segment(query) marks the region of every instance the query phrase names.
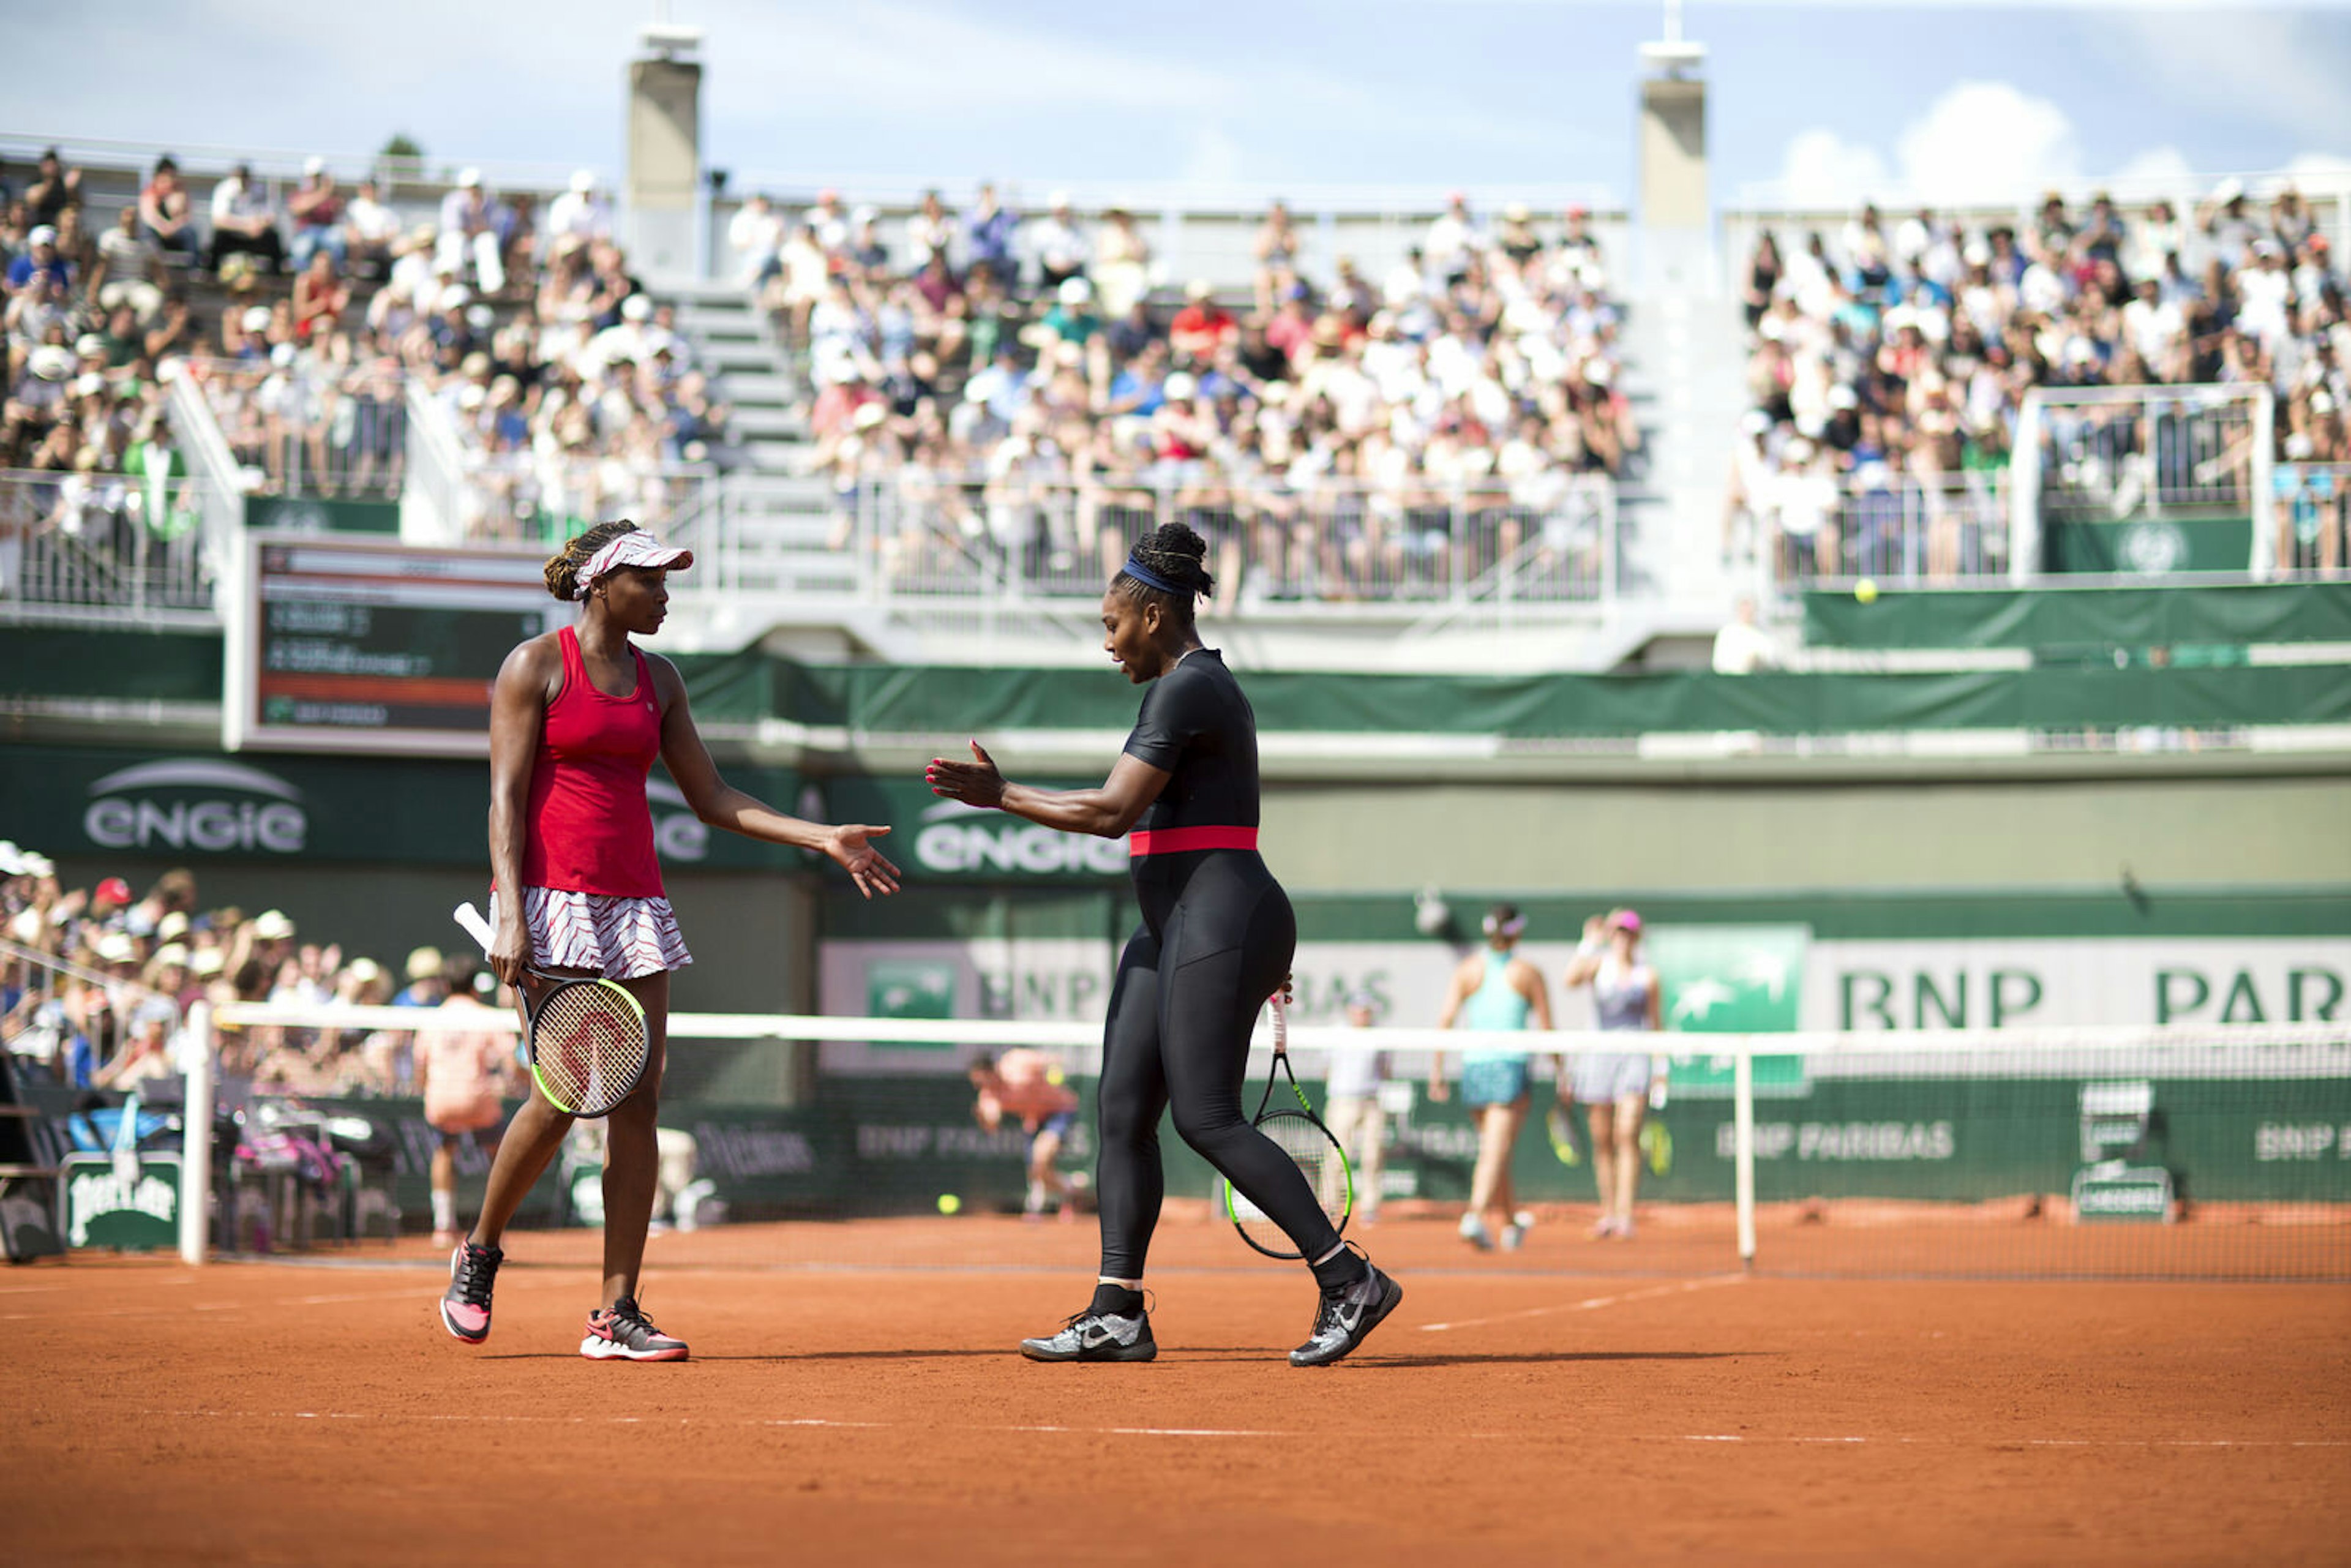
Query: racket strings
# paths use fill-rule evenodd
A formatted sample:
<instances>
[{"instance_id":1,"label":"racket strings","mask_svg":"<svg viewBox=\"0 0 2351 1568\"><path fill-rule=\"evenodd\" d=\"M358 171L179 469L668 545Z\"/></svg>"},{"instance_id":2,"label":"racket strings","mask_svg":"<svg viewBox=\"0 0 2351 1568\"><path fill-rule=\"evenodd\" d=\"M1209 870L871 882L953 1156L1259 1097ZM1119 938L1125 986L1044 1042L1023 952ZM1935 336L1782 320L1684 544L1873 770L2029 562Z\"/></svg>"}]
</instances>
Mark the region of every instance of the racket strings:
<instances>
[{"instance_id":1,"label":"racket strings","mask_svg":"<svg viewBox=\"0 0 2351 1568\"><path fill-rule=\"evenodd\" d=\"M1343 1226L1350 1209L1347 1167L1343 1154L1327 1131L1305 1113L1278 1110L1259 1118L1255 1126L1298 1167L1333 1227ZM1296 1257L1295 1245L1279 1225L1243 1193L1227 1186L1230 1216L1247 1241L1260 1250L1280 1257Z\"/></svg>"},{"instance_id":2,"label":"racket strings","mask_svg":"<svg viewBox=\"0 0 2351 1568\"><path fill-rule=\"evenodd\" d=\"M601 1113L614 1107L633 1087L645 1064L647 1045L643 1024L625 998L605 986L592 983L561 987L547 998L533 1024L533 1067L549 1096L559 1106L584 1114Z\"/></svg>"}]
</instances>

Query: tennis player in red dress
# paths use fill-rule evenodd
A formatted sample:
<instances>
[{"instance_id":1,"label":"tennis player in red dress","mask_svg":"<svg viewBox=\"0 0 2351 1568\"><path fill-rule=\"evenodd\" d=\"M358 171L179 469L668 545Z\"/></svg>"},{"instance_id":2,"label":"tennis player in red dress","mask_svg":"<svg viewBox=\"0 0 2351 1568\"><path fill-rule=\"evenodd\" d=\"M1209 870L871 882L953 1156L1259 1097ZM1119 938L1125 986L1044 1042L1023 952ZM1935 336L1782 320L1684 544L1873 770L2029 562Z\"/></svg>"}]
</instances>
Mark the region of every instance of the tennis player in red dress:
<instances>
[{"instance_id":1,"label":"tennis player in red dress","mask_svg":"<svg viewBox=\"0 0 2351 1568\"><path fill-rule=\"evenodd\" d=\"M526 966L559 975L602 976L626 986L644 1011L652 1056L639 1087L610 1116L603 1184L605 1220L601 1307L590 1314L580 1354L594 1360L684 1361L686 1343L657 1331L638 1303L638 1276L657 1182L656 1112L665 1045L670 972L692 961L663 888L644 780L657 757L701 821L758 840L822 852L841 865L866 897L897 891L898 870L870 843L888 827L816 825L779 812L724 782L695 730L682 678L668 660L641 653L630 639L657 632L667 612L666 574L691 567L693 558L624 521L595 526L546 564L549 592L582 606L576 625L525 641L506 658L492 694L489 844L493 873L491 966L506 982L528 986ZM479 1222L455 1250L441 1317L451 1334L470 1344L487 1339L502 1233L520 1202L557 1153L573 1120L534 1090L497 1148Z\"/></svg>"}]
</instances>

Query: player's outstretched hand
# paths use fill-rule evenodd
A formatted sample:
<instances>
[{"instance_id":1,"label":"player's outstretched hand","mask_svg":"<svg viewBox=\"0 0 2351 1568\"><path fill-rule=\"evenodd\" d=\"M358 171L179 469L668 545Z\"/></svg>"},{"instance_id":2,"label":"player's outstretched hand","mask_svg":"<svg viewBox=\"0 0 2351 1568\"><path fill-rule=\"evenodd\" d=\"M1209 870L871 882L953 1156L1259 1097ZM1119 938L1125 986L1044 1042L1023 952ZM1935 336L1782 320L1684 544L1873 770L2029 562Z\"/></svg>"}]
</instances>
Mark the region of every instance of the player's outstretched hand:
<instances>
[{"instance_id":1,"label":"player's outstretched hand","mask_svg":"<svg viewBox=\"0 0 2351 1568\"><path fill-rule=\"evenodd\" d=\"M887 835L892 830L887 826L845 824L831 829L824 852L848 873L862 895L870 900L877 891L886 895L899 891L900 870L869 843L869 839Z\"/></svg>"},{"instance_id":2,"label":"player's outstretched hand","mask_svg":"<svg viewBox=\"0 0 2351 1568\"><path fill-rule=\"evenodd\" d=\"M935 795L985 808L1000 807L1006 782L988 753L975 740L968 743L976 762L967 763L944 758L934 758L925 768L925 780Z\"/></svg>"}]
</instances>

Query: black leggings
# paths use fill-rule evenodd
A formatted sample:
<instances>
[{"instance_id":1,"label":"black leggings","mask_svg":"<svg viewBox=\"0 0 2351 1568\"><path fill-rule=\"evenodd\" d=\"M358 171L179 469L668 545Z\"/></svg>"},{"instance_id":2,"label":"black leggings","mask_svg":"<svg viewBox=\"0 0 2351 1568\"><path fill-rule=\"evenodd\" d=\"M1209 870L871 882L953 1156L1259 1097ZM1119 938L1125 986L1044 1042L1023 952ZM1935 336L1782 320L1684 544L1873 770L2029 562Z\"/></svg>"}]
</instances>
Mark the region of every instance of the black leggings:
<instances>
[{"instance_id":1,"label":"black leggings","mask_svg":"<svg viewBox=\"0 0 2351 1568\"><path fill-rule=\"evenodd\" d=\"M1124 946L1111 998L1098 1101L1100 1151L1098 1176L1103 1277L1140 1280L1165 1197L1157 1125L1171 1106L1176 1132L1280 1228L1310 1261L1336 1248L1340 1239L1299 1167L1250 1124L1240 1104L1249 1037L1258 1010L1288 974L1297 939L1294 915L1285 894L1254 852L1211 852L1175 858L1199 862L1170 873L1179 885L1172 897L1156 896L1150 882L1139 885L1146 921Z\"/></svg>"}]
</instances>

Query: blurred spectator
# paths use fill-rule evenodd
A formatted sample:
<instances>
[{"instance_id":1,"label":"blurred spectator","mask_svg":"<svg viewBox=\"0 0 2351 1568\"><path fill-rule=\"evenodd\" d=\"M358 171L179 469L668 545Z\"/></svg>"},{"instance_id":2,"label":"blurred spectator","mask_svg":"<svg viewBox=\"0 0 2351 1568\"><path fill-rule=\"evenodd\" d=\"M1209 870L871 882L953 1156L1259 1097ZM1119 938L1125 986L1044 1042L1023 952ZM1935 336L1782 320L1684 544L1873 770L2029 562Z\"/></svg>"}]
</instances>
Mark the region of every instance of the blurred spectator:
<instances>
[{"instance_id":1,"label":"blurred spectator","mask_svg":"<svg viewBox=\"0 0 2351 1568\"><path fill-rule=\"evenodd\" d=\"M756 287L781 269L780 254L788 231L786 222L764 193L754 193L729 222L728 243L741 258L743 282Z\"/></svg>"},{"instance_id":2,"label":"blurred spectator","mask_svg":"<svg viewBox=\"0 0 2351 1568\"><path fill-rule=\"evenodd\" d=\"M35 179L26 186L22 198L34 223L55 225L66 212L78 205L81 200L82 172L66 165L57 146L45 148L38 160Z\"/></svg>"},{"instance_id":3,"label":"blurred spectator","mask_svg":"<svg viewBox=\"0 0 2351 1568\"><path fill-rule=\"evenodd\" d=\"M1048 214L1030 225L1029 238L1040 267L1040 292L1056 289L1066 281L1082 276L1091 258L1092 249L1087 235L1071 210L1070 195L1065 192L1053 192L1050 198Z\"/></svg>"},{"instance_id":4,"label":"blurred spectator","mask_svg":"<svg viewBox=\"0 0 2351 1568\"><path fill-rule=\"evenodd\" d=\"M1757 623L1757 605L1752 596L1741 595L1736 603L1733 619L1720 629L1714 642L1711 664L1715 673L1724 674L1746 674L1775 668L1781 661L1771 638Z\"/></svg>"},{"instance_id":5,"label":"blurred spectator","mask_svg":"<svg viewBox=\"0 0 2351 1568\"><path fill-rule=\"evenodd\" d=\"M549 204L546 226L546 242L551 247L583 246L592 242L607 241L612 237L611 207L600 190L593 172L583 168L572 173L568 189Z\"/></svg>"},{"instance_id":6,"label":"blurred spectator","mask_svg":"<svg viewBox=\"0 0 2351 1568\"><path fill-rule=\"evenodd\" d=\"M1019 221L1015 214L1000 206L993 183L981 183L973 209L963 219L968 267L987 267L998 279L1008 285L1017 284L1019 271L1012 251Z\"/></svg>"},{"instance_id":7,"label":"blurred spectator","mask_svg":"<svg viewBox=\"0 0 2351 1568\"><path fill-rule=\"evenodd\" d=\"M137 206L129 204L119 211L116 221L97 242L97 259L88 277L87 298L103 311L128 307L138 323L153 319L165 298L169 281L161 247L140 228Z\"/></svg>"},{"instance_id":8,"label":"blurred spectator","mask_svg":"<svg viewBox=\"0 0 2351 1568\"><path fill-rule=\"evenodd\" d=\"M287 214L293 228L290 259L298 273L307 269L314 254L323 251L329 255L339 271L349 265L348 241L343 230L345 202L332 174L322 159L314 156L306 160L301 183L287 198Z\"/></svg>"},{"instance_id":9,"label":"blurred spectator","mask_svg":"<svg viewBox=\"0 0 2351 1568\"><path fill-rule=\"evenodd\" d=\"M479 291L488 296L502 293L506 286L505 245L500 230L498 211L486 193L479 169L468 167L460 171L457 184L444 196L439 214L434 267L463 282L470 265Z\"/></svg>"},{"instance_id":10,"label":"blurred spectator","mask_svg":"<svg viewBox=\"0 0 2351 1568\"><path fill-rule=\"evenodd\" d=\"M207 268L218 274L226 257L235 255L251 256L265 274L282 272L287 254L285 241L278 228L277 209L266 184L258 179L249 164L240 162L214 189L211 203L213 235L206 256Z\"/></svg>"},{"instance_id":11,"label":"blurred spectator","mask_svg":"<svg viewBox=\"0 0 2351 1568\"><path fill-rule=\"evenodd\" d=\"M178 256L181 265L193 266L200 254L201 243L197 235L190 195L181 179L175 161L167 156L159 160L148 182L141 189L138 204L141 223L147 235L169 256Z\"/></svg>"},{"instance_id":12,"label":"blurred spectator","mask_svg":"<svg viewBox=\"0 0 2351 1568\"><path fill-rule=\"evenodd\" d=\"M377 181L371 178L360 181L357 193L344 208L342 236L344 251L341 263L360 275L377 280L388 277L394 245L402 236L402 225L397 214L381 201Z\"/></svg>"}]
</instances>

